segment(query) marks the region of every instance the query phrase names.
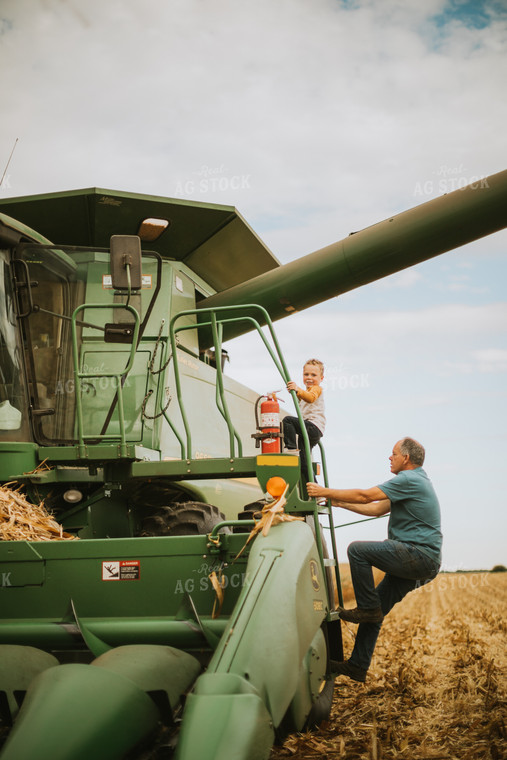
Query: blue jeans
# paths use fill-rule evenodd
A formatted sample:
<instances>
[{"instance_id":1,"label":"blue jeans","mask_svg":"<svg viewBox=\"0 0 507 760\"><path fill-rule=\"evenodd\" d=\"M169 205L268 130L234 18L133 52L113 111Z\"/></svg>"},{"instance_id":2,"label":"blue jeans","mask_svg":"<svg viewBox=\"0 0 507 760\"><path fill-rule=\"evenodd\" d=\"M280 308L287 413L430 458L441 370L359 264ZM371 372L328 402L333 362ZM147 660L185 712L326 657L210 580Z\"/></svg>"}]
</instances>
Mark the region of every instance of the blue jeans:
<instances>
[{"instance_id":1,"label":"blue jeans","mask_svg":"<svg viewBox=\"0 0 507 760\"><path fill-rule=\"evenodd\" d=\"M384 616L409 592L420 585L432 579L437 575L440 565L438 561L432 559L414 545L388 539L382 542L372 541L359 541L351 543L348 548L351 575L358 608L364 609L381 607ZM366 670L369 668L382 623L363 623L359 625L352 654L350 658L351 663ZM372 566L385 572L385 577L375 589Z\"/></svg>"}]
</instances>

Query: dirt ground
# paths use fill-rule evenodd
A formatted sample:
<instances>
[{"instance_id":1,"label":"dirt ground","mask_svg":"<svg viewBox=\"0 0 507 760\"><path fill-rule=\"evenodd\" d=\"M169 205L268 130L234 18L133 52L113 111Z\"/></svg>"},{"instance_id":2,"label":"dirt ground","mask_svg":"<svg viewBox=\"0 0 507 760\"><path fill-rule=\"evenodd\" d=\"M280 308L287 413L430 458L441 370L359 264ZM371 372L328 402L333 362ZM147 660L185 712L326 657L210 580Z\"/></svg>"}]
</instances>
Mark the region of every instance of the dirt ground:
<instances>
[{"instance_id":1,"label":"dirt ground","mask_svg":"<svg viewBox=\"0 0 507 760\"><path fill-rule=\"evenodd\" d=\"M283 746L272 749L271 759L319 760L403 758L418 760L506 760L507 754L507 572L441 574L431 583L409 594L385 619L366 683L360 684L345 677L336 678L332 717L316 731L289 737ZM350 655L357 626L345 623L343 627L345 656Z\"/></svg>"}]
</instances>

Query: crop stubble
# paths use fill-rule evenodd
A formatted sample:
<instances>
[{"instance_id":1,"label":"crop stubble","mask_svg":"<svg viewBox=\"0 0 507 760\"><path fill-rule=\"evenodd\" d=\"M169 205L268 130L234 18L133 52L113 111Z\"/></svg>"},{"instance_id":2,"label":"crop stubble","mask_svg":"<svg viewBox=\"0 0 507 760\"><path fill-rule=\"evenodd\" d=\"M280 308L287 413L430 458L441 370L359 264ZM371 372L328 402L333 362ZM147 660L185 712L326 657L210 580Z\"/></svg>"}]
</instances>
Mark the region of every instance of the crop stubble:
<instances>
[{"instance_id":1,"label":"crop stubble","mask_svg":"<svg viewBox=\"0 0 507 760\"><path fill-rule=\"evenodd\" d=\"M507 622L505 616L507 605L507 572L493 573L442 573L432 582L411 593L385 618L366 684L360 684L343 677L337 678L331 719L317 730L289 737L283 746L272 750L271 760L284 758L333 760L337 758L379 760L383 758L413 758L417 760L504 760L507 756L506 708L507 704ZM345 656L350 655L357 626L345 623L343 627Z\"/></svg>"}]
</instances>

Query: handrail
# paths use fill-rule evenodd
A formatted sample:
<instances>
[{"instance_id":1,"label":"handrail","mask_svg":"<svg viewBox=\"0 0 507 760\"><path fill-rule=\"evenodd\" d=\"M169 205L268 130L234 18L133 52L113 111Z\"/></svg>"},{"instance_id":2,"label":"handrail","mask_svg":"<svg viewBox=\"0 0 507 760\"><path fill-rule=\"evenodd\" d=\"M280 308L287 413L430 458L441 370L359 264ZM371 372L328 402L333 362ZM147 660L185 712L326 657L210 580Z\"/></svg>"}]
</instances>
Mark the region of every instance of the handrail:
<instances>
[{"instance_id":1,"label":"handrail","mask_svg":"<svg viewBox=\"0 0 507 760\"><path fill-rule=\"evenodd\" d=\"M234 456L234 441L236 440L238 451L238 456L241 457L243 453L241 439L232 422L228 409L225 396L221 361L216 361L216 368L217 377L216 388L216 401L217 407L225 420L229 431L229 441L231 456ZM222 349L222 324L216 320L216 315L213 311L211 314L211 322L214 346L215 346L215 357L221 357Z\"/></svg>"},{"instance_id":2,"label":"handrail","mask_svg":"<svg viewBox=\"0 0 507 760\"><path fill-rule=\"evenodd\" d=\"M73 312L71 325L72 329L72 346L74 367L76 411L79 455L84 458L86 454L85 439L97 439L97 434L84 435L83 410L81 396L81 382L82 378L99 377L114 377L116 381L116 397L118 401L118 416L120 430L119 434L111 434L101 433L99 437L102 440L115 440L120 439L120 455L125 458L128 454L126 440L123 395L123 380L132 369L136 353L140 324L140 317L136 309L128 304L112 303L107 305L94 303L86 303L78 306ZM126 366L120 372L81 372L79 368L79 355L77 335L77 314L86 309L103 309L105 308L118 308L125 309L131 312L134 318L134 328L130 353Z\"/></svg>"},{"instance_id":3,"label":"handrail","mask_svg":"<svg viewBox=\"0 0 507 760\"><path fill-rule=\"evenodd\" d=\"M221 355L223 326L232 322L245 321L251 323L261 338L286 387L290 379L286 364L269 315L264 308L256 304L226 306L218 308L214 307L186 310L179 313L171 319L169 330L177 397L186 437L186 459L192 459L192 443L190 427L184 405L178 361L176 335L180 332L206 327L211 328L216 361L216 398L217 408L225 420L229 433L230 458L235 458L234 444L237 440L239 456L242 456L241 440L231 420L226 402L221 363L219 359ZM314 483L314 473L311 464L312 459L309 439L295 391L290 391L299 423L308 465L308 479ZM329 502L327 512L331 529L332 555L334 562L334 571L339 605L343 607L343 599L331 504ZM326 578L322 530L319 521L319 506L315 503L313 510L314 531L323 574ZM177 327L177 320L197 314L201 315L209 311L209 320ZM245 314L233 315L246 310L255 310L259 312L270 334L272 346L261 328L261 324L253 317ZM327 467L323 446L319 440L325 484L328 482ZM332 584L326 583L328 594L329 610L333 610L334 602ZM217 310L226 315L217 317ZM209 541L218 540L213 534Z\"/></svg>"},{"instance_id":4,"label":"handrail","mask_svg":"<svg viewBox=\"0 0 507 760\"><path fill-rule=\"evenodd\" d=\"M358 520L342 524L335 526L336 529L343 528L341 527L346 527L362 523L387 517L389 516L389 513L387 513L383 515L379 515Z\"/></svg>"},{"instance_id":5,"label":"handrail","mask_svg":"<svg viewBox=\"0 0 507 760\"><path fill-rule=\"evenodd\" d=\"M223 325L234 322L250 322L257 331L283 381L285 387L290 379L286 364L268 312L259 304L248 304L217 307L199 308L181 311L170 320L169 335L172 352L177 399L185 431L186 443L185 455L187 459L192 459L192 437L183 399L177 351L176 333L188 330L193 330L205 327L211 327L213 338L215 356L220 357L221 351ZM229 431L230 458L235 457L234 440L238 445L238 456L242 456L242 448L240 436L235 429L228 410L223 383L223 372L219 361L217 361L217 407L225 420ZM311 462L311 449L306 429L295 391L290 391L300 425L308 463ZM176 327L177 319L209 313L209 321ZM272 346L261 328L260 321L243 313L234 317L234 313L247 311L258 311L270 334ZM309 479L314 480L313 470L309 467ZM227 316L217 318L217 311Z\"/></svg>"},{"instance_id":6,"label":"handrail","mask_svg":"<svg viewBox=\"0 0 507 760\"><path fill-rule=\"evenodd\" d=\"M343 595L342 590L337 547L336 541L334 520L331 501L328 499L328 510L329 526L332 549L332 555L335 560L335 574L337 585L339 606L343 606ZM324 448L320 440L318 444L320 452L324 481L324 485L327 489L329 486L328 472L326 458Z\"/></svg>"}]
</instances>

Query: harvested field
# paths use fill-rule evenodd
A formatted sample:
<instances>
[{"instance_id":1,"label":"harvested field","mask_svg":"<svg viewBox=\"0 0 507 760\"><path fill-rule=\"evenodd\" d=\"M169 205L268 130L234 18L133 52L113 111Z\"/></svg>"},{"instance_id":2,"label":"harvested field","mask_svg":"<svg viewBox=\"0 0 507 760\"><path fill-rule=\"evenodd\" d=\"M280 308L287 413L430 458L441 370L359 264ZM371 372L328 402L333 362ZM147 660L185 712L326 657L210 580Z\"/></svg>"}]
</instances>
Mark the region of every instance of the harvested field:
<instances>
[{"instance_id":1,"label":"harvested field","mask_svg":"<svg viewBox=\"0 0 507 760\"><path fill-rule=\"evenodd\" d=\"M360 684L344 677L336 679L332 719L315 732L289 737L283 746L272 750L271 759L319 760L403 758L418 760L504 760L507 756L507 592L507 572L441 574L431 583L411 593L386 616L366 683ZM356 626L343 624L345 652L346 658L352 649Z\"/></svg>"}]
</instances>

